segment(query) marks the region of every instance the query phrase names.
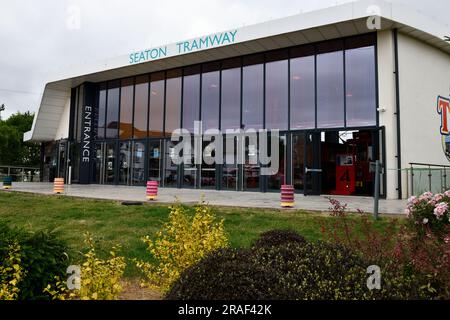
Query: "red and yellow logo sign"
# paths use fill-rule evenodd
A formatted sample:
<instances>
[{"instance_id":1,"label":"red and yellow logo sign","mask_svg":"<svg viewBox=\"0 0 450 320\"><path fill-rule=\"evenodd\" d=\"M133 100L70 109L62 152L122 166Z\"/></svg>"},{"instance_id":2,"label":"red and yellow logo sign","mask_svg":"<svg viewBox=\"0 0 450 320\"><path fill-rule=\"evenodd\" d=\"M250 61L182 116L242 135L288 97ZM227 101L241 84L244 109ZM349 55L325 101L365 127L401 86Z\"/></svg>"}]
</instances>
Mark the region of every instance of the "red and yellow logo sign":
<instances>
[{"instance_id":1,"label":"red and yellow logo sign","mask_svg":"<svg viewBox=\"0 0 450 320\"><path fill-rule=\"evenodd\" d=\"M440 96L439 95L437 105L437 111L441 118L441 123L440 132L442 136L442 143L444 152L448 160L450 161L450 124L449 120L450 112L450 99Z\"/></svg>"}]
</instances>

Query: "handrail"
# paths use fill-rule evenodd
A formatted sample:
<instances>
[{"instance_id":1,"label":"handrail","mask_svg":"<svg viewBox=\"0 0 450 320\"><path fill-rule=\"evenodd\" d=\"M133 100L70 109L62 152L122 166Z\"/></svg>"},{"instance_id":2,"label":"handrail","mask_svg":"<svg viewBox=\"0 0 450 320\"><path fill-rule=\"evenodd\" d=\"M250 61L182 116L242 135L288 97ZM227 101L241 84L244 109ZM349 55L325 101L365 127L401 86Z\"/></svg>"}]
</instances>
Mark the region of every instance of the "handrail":
<instances>
[{"instance_id":1,"label":"handrail","mask_svg":"<svg viewBox=\"0 0 450 320\"><path fill-rule=\"evenodd\" d=\"M422 166L433 167L450 168L450 165L440 165L432 164L416 163L409 163L411 167L412 166L416 166L414 165Z\"/></svg>"}]
</instances>

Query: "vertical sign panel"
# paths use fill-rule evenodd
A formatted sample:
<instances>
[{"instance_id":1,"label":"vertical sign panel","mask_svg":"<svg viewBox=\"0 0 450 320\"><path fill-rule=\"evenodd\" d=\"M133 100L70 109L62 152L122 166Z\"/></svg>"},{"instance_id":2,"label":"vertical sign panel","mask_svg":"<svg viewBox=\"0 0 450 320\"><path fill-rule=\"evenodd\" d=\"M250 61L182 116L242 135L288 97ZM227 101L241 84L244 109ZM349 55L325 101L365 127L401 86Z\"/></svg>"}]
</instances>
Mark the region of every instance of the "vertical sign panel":
<instances>
[{"instance_id":1,"label":"vertical sign panel","mask_svg":"<svg viewBox=\"0 0 450 320\"><path fill-rule=\"evenodd\" d=\"M97 94L96 85L88 83L84 85L84 96L83 96L81 129L80 160L79 183L82 184L89 184L91 181L93 160L94 156L93 147L93 139L95 135L94 128L95 128L94 123L96 107L96 98Z\"/></svg>"}]
</instances>

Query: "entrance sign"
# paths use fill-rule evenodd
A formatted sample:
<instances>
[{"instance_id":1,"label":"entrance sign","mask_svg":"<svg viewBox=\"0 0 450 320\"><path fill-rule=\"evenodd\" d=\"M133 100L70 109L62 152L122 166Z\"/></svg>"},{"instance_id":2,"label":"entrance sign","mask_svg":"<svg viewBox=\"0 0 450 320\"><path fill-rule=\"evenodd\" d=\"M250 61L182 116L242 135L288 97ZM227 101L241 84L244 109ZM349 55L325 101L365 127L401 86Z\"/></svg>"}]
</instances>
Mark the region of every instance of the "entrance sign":
<instances>
[{"instance_id":1,"label":"entrance sign","mask_svg":"<svg viewBox=\"0 0 450 320\"><path fill-rule=\"evenodd\" d=\"M96 85L91 83L86 83L84 87L84 97L81 97L83 105L82 110L82 120L81 131L82 129L80 152L80 160L79 183L82 184L90 184L94 154L93 149L93 139L95 135L94 124L96 105Z\"/></svg>"}]
</instances>

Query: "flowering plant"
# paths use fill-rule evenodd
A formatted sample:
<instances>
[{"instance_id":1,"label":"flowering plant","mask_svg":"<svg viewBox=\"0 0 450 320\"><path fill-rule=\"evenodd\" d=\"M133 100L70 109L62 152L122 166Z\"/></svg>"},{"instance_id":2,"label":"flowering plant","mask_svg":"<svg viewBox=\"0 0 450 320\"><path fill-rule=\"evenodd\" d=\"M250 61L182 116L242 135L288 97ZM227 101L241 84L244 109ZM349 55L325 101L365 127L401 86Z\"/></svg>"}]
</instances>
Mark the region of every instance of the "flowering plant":
<instances>
[{"instance_id":1,"label":"flowering plant","mask_svg":"<svg viewBox=\"0 0 450 320\"><path fill-rule=\"evenodd\" d=\"M434 194L430 192L426 192L418 197L414 196L408 199L408 203L404 213L407 215L411 225L416 231L419 237L429 236L431 234L437 237L441 240L445 241L449 234L450 230L450 190L440 194Z\"/></svg>"}]
</instances>

